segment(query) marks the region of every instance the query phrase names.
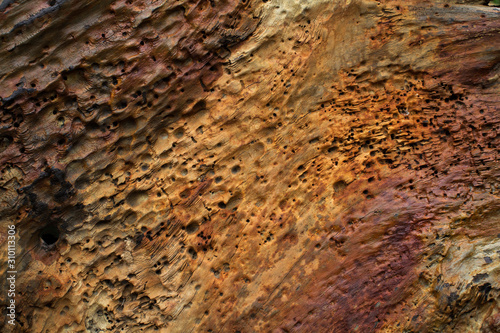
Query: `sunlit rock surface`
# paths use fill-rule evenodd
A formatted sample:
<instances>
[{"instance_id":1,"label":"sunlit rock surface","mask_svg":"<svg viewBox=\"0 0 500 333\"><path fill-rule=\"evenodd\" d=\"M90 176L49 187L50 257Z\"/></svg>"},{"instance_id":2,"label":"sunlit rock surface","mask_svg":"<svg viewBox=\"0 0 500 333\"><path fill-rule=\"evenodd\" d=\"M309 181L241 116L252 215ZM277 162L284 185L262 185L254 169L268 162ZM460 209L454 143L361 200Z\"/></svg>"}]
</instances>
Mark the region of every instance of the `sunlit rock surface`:
<instances>
[{"instance_id":1,"label":"sunlit rock surface","mask_svg":"<svg viewBox=\"0 0 500 333\"><path fill-rule=\"evenodd\" d=\"M17 225L17 325L8 325L5 311L7 296L2 286L0 327L3 332L386 332L500 332L500 198L499 136L500 10L486 1L255 0L79 1L4 0L0 5L0 203L1 239L4 245L9 224ZM8 255L3 245L0 256L5 263ZM0 269L3 282L7 276L5 264Z\"/></svg>"}]
</instances>

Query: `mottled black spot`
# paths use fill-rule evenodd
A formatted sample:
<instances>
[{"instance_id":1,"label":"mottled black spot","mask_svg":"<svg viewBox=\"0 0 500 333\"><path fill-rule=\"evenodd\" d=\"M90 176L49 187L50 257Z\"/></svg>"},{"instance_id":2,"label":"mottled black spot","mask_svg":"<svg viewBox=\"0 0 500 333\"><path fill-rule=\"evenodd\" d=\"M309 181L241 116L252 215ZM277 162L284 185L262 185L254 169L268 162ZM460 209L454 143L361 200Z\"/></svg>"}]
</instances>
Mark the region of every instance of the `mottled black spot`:
<instances>
[{"instance_id":1,"label":"mottled black spot","mask_svg":"<svg viewBox=\"0 0 500 333\"><path fill-rule=\"evenodd\" d=\"M473 277L473 283L477 283L486 278L489 276L487 273L480 273L482 274L478 274Z\"/></svg>"}]
</instances>

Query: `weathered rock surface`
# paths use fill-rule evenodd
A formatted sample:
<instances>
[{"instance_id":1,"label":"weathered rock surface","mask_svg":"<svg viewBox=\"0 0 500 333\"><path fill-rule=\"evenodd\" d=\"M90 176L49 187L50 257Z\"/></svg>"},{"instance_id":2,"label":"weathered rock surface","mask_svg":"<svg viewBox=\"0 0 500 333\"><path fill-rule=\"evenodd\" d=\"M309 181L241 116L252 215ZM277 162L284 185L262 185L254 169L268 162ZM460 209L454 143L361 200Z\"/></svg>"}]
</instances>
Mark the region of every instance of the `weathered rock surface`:
<instances>
[{"instance_id":1,"label":"weathered rock surface","mask_svg":"<svg viewBox=\"0 0 500 333\"><path fill-rule=\"evenodd\" d=\"M500 11L483 1L260 0L74 1L3 1L0 5L0 207L2 244L7 236L7 224L17 225L17 324L13 327L0 317L1 331L35 332L500 332L500 197L499 137ZM4 310L8 296L2 292L0 302ZM2 264L7 260L6 249L1 249ZM0 270L5 282L6 264Z\"/></svg>"}]
</instances>

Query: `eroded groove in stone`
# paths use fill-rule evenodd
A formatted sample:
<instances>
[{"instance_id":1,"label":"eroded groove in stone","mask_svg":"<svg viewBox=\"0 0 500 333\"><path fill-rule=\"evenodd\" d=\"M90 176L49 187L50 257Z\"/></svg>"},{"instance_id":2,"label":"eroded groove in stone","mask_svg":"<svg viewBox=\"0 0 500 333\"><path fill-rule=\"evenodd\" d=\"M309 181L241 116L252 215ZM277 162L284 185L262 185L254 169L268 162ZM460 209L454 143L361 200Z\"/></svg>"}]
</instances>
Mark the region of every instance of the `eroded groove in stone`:
<instances>
[{"instance_id":1,"label":"eroded groove in stone","mask_svg":"<svg viewBox=\"0 0 500 333\"><path fill-rule=\"evenodd\" d=\"M3 227L14 222L18 231L17 332L239 332L495 332L499 330L500 201L498 197L499 113L500 10L481 1L302 1L296 0L242 1L5 1L0 4L0 214ZM2 329L12 329L2 316ZM1 293L0 304L6 305L6 295Z\"/></svg>"}]
</instances>

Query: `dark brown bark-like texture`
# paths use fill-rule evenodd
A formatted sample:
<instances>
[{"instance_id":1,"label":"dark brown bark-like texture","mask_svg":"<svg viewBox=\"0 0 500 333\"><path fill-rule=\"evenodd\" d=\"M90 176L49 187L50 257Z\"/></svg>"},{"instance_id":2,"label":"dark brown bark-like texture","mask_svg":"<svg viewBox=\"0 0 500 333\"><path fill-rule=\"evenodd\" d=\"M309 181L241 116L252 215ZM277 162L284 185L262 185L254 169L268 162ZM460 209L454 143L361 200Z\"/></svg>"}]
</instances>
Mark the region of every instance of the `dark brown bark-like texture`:
<instances>
[{"instance_id":1,"label":"dark brown bark-like texture","mask_svg":"<svg viewBox=\"0 0 500 333\"><path fill-rule=\"evenodd\" d=\"M500 333L500 112L500 9L487 1L357 0L88 0L3 0L0 5L0 228L1 332L276 332L469 332ZM8 229L16 226L16 318L13 326L8 317Z\"/></svg>"}]
</instances>

